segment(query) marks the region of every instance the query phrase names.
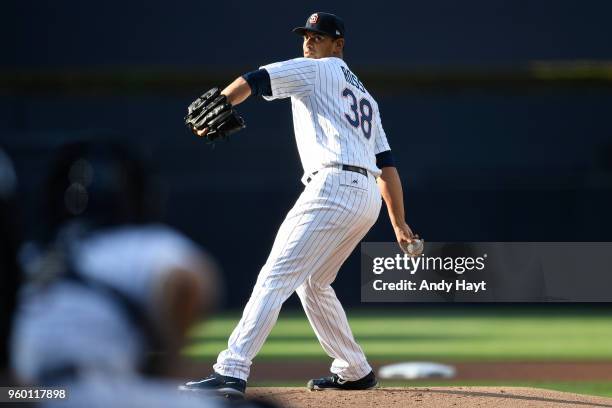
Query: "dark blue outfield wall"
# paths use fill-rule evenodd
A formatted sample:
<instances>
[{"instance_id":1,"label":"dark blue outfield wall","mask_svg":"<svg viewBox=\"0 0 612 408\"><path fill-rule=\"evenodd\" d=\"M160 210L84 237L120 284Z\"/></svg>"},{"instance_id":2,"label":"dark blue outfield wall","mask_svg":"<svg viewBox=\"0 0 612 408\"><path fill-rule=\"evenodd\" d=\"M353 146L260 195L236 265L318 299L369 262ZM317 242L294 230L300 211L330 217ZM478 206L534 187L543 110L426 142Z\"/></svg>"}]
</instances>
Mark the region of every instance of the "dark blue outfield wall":
<instances>
[{"instance_id":1,"label":"dark blue outfield wall","mask_svg":"<svg viewBox=\"0 0 612 408\"><path fill-rule=\"evenodd\" d=\"M608 119L612 98L611 92L583 89L566 90L548 89L533 93L469 91L412 93L402 97L384 97L379 100L384 122L404 183L408 222L428 241L583 241L612 239L612 219L608 213L612 205L612 124ZM7 97L0 99L1 144L15 157L26 200L26 226L29 237L36 236L38 223L37 192L51 148L63 140L91 129L113 129L141 147L157 167L167 193L166 219L183 230L218 257L230 282L240 282L227 292L230 305L238 306L246 300L260 266L264 263L278 227L299 193L301 170L293 138L289 101L267 103L261 100L249 100L240 107L249 127L213 150L195 138L182 127L182 116L189 98L148 95L98 97ZM353 256L342 270L335 288L348 304L359 302L358 258ZM394 238L384 209L377 224L365 240L386 242Z\"/></svg>"},{"instance_id":2,"label":"dark blue outfield wall","mask_svg":"<svg viewBox=\"0 0 612 408\"><path fill-rule=\"evenodd\" d=\"M293 57L300 48L299 40L289 32L291 28L303 24L310 13L317 10L335 12L347 21L347 57L352 63L361 65L422 64L495 64L533 60L610 59L612 30L609 19L612 14L612 3L605 0L477 0L466 2L451 0L419 1L259 1L232 1L216 2L196 0L169 2L164 0L91 2L74 0L57 2L40 0L36 1L10 1L3 5L4 22L0 27L0 34L6 40L1 57L2 65L19 66L67 66L152 65L171 66L225 65L254 67L264 63Z\"/></svg>"}]
</instances>

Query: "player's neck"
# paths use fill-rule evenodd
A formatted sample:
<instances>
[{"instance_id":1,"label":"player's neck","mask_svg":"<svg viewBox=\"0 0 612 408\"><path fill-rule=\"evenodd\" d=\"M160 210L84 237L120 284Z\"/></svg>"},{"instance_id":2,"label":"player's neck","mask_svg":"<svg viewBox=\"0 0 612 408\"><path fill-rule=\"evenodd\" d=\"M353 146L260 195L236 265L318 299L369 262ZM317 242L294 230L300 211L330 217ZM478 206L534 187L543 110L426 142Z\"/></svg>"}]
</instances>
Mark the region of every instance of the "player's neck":
<instances>
[{"instance_id":1,"label":"player's neck","mask_svg":"<svg viewBox=\"0 0 612 408\"><path fill-rule=\"evenodd\" d=\"M306 58L318 59L329 58L338 58L342 60L343 60L343 55L341 54L331 54L329 55L324 55L319 57L315 57L309 56L311 57L303 56Z\"/></svg>"},{"instance_id":2,"label":"player's neck","mask_svg":"<svg viewBox=\"0 0 612 408\"><path fill-rule=\"evenodd\" d=\"M342 60L343 60L343 55L341 54L331 54L329 55L325 55L318 58L338 58Z\"/></svg>"}]
</instances>

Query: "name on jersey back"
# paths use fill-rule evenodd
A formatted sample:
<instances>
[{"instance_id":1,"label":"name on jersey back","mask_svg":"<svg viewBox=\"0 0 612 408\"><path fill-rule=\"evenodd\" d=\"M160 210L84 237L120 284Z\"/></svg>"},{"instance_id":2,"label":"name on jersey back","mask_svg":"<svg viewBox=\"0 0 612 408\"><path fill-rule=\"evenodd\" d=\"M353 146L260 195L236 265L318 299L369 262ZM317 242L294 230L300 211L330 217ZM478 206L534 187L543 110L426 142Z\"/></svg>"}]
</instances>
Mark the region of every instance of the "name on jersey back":
<instances>
[{"instance_id":1,"label":"name on jersey back","mask_svg":"<svg viewBox=\"0 0 612 408\"><path fill-rule=\"evenodd\" d=\"M361 82L357 77L356 75L351 72L351 71L344 67L341 67L345 77L345 80L350 84L354 86L362 92L366 92L365 88Z\"/></svg>"}]
</instances>

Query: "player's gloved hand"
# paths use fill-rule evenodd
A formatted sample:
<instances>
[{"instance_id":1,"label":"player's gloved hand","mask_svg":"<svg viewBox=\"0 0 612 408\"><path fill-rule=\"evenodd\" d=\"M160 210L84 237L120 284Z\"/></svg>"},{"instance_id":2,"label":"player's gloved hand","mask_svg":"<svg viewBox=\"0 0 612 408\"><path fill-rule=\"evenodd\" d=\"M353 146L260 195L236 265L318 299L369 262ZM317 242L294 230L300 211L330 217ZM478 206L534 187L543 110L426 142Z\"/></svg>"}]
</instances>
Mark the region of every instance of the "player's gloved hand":
<instances>
[{"instance_id":1,"label":"player's gloved hand","mask_svg":"<svg viewBox=\"0 0 612 408\"><path fill-rule=\"evenodd\" d=\"M214 142L220 139L225 139L229 136L245 127L244 120L228 102L226 96L221 94L217 87L211 89L190 104L188 108L188 113L184 119L186 124L194 134L204 138L209 142Z\"/></svg>"}]
</instances>

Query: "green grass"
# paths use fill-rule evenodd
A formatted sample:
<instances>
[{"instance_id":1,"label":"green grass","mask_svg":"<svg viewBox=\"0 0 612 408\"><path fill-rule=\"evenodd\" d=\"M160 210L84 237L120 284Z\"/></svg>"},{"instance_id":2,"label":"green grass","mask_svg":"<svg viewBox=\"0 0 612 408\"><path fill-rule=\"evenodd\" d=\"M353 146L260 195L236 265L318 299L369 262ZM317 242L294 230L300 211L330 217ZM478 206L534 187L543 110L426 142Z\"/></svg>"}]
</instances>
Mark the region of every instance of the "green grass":
<instances>
[{"instance_id":1,"label":"green grass","mask_svg":"<svg viewBox=\"0 0 612 408\"><path fill-rule=\"evenodd\" d=\"M370 360L429 359L448 361L535 361L612 360L612 318L601 314L578 314L562 315L550 313L540 314L521 313L511 314L506 313L500 315L467 313L450 315L425 313L406 315L377 315L373 313L349 313L349 320L355 336ZM303 314L297 313L283 313L258 356L258 360L287 359L327 359ZM226 347L227 339L239 319L239 315L225 315L195 327L192 333L192 343L184 352L191 357L212 359Z\"/></svg>"}]
</instances>

